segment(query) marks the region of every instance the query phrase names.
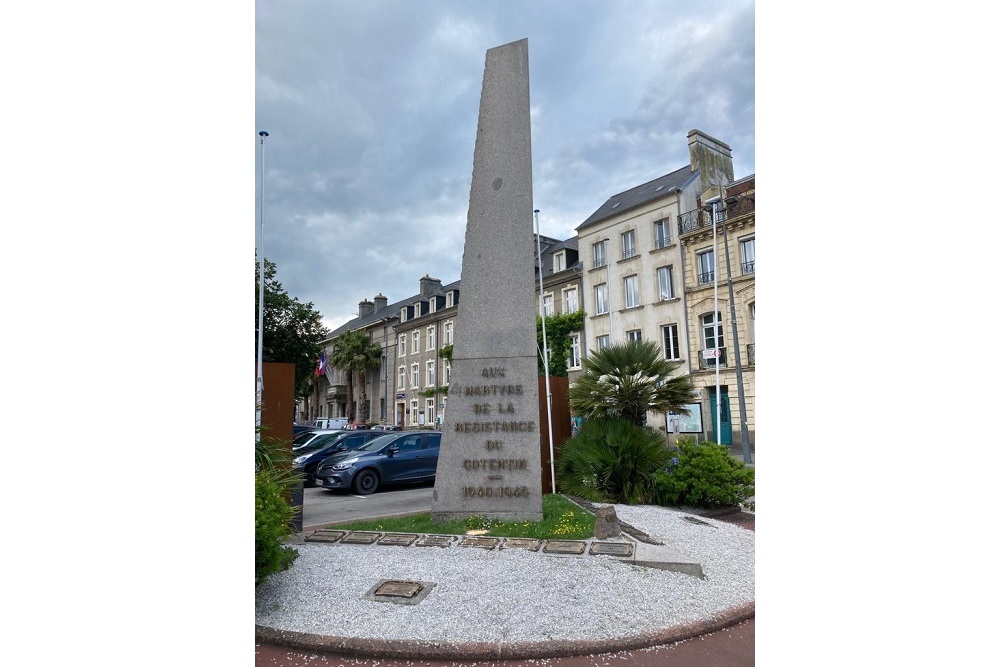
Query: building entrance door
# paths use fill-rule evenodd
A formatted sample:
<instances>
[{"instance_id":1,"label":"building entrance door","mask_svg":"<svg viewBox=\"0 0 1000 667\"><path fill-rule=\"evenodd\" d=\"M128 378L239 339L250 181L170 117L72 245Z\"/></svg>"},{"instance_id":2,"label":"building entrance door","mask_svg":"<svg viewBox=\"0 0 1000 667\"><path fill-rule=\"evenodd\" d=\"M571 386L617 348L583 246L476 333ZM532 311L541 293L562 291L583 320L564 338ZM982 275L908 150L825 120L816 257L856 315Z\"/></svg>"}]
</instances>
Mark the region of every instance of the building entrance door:
<instances>
[{"instance_id":1,"label":"building entrance door","mask_svg":"<svg viewBox=\"0 0 1000 667\"><path fill-rule=\"evenodd\" d=\"M732 444L732 430L731 415L729 407L729 400L726 386L721 388L722 403L718 411L721 422L721 428L717 421L716 396L714 387L709 387L710 409L712 424L712 441L718 444L729 446Z\"/></svg>"}]
</instances>

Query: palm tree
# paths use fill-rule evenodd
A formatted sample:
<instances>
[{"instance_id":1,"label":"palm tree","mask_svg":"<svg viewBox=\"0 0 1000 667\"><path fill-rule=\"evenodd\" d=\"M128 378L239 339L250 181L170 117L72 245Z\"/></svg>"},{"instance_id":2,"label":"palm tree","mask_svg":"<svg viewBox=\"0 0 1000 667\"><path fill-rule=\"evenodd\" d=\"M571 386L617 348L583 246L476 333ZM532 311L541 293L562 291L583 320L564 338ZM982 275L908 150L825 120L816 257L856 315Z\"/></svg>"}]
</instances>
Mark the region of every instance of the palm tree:
<instances>
[{"instance_id":1,"label":"palm tree","mask_svg":"<svg viewBox=\"0 0 1000 667\"><path fill-rule=\"evenodd\" d=\"M569 389L569 401L573 414L586 418L621 417L638 426L645 426L647 412L689 414L684 404L695 401L689 375L669 377L681 364L663 359L657 345L650 341L631 341L624 344L610 345L583 360L584 373Z\"/></svg>"},{"instance_id":2,"label":"palm tree","mask_svg":"<svg viewBox=\"0 0 1000 667\"><path fill-rule=\"evenodd\" d=\"M347 400L349 408L349 418L351 422L355 422L354 382L356 373L359 385L359 397L362 409L361 421L368 421L367 408L365 404L367 400L365 379L364 375L368 368L377 368L381 362L381 347L373 341L361 329L347 332L336 339L333 344L329 362L335 367L345 371L347 378Z\"/></svg>"}]
</instances>

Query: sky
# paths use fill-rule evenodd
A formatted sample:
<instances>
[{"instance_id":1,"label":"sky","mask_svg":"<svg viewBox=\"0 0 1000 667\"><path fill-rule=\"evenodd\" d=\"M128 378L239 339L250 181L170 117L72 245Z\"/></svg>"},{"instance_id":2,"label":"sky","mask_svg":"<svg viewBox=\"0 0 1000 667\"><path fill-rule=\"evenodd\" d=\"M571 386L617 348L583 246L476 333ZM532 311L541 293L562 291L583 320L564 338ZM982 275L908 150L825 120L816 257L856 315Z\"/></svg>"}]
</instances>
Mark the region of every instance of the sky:
<instances>
[{"instance_id":1,"label":"sky","mask_svg":"<svg viewBox=\"0 0 1000 667\"><path fill-rule=\"evenodd\" d=\"M255 118L258 130L269 133L263 142L255 135L255 233L259 249L261 226L265 258L276 263L278 280L290 295L313 305L331 330L356 317L359 302L383 293L390 304L418 293L420 277L429 275L445 284L459 280L486 50L525 38L528 44L534 202L542 235L564 239L610 196L689 164L686 133L697 128L731 146L736 179L755 173L755 3L745 0L607 2L591 0L482 2L447 0L418 2L356 1L291 2L257 1L255 21Z\"/></svg>"}]
</instances>

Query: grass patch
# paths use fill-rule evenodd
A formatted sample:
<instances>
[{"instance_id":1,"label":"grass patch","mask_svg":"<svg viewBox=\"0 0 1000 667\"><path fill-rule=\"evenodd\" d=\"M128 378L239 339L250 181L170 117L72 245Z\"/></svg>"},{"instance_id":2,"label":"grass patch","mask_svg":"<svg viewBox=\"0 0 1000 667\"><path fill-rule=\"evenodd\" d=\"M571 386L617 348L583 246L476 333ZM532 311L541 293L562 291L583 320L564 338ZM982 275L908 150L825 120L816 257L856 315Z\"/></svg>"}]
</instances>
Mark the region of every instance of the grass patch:
<instances>
[{"instance_id":1,"label":"grass patch","mask_svg":"<svg viewBox=\"0 0 1000 667\"><path fill-rule=\"evenodd\" d=\"M466 519L434 522L429 512L406 516L354 521L330 525L340 530L462 535L473 534L501 537L548 539L587 539L593 536L596 516L559 494L545 494L542 499L543 520L536 522L507 522L475 516Z\"/></svg>"}]
</instances>

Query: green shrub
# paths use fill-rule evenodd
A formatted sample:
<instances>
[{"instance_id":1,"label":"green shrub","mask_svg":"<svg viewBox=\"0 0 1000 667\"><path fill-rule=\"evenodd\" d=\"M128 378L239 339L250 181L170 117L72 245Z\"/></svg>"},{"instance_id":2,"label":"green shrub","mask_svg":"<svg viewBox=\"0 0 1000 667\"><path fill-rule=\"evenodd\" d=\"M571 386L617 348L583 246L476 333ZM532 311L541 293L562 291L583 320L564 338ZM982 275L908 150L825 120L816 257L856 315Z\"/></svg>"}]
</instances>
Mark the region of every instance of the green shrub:
<instances>
[{"instance_id":1,"label":"green shrub","mask_svg":"<svg viewBox=\"0 0 1000 667\"><path fill-rule=\"evenodd\" d=\"M631 504L649 503L653 500L656 474L665 468L670 459L664 436L652 428L638 426L626 419L617 417L604 417L586 420L577 433L563 444L556 462L557 488L562 493L578 496L592 502Z\"/></svg>"},{"instance_id":2,"label":"green shrub","mask_svg":"<svg viewBox=\"0 0 1000 667\"><path fill-rule=\"evenodd\" d=\"M256 473L255 484L255 580L258 584L264 581L268 575L288 568L299 554L296 550L283 544L290 531L290 523L295 512L289 501L286 488L269 469Z\"/></svg>"},{"instance_id":3,"label":"green shrub","mask_svg":"<svg viewBox=\"0 0 1000 667\"><path fill-rule=\"evenodd\" d=\"M747 504L748 499L754 496L755 471L731 456L727 447L708 442L699 445L690 437L678 438L676 453L664 470L655 475L654 503L665 506L682 506L702 508L715 508Z\"/></svg>"}]
</instances>

